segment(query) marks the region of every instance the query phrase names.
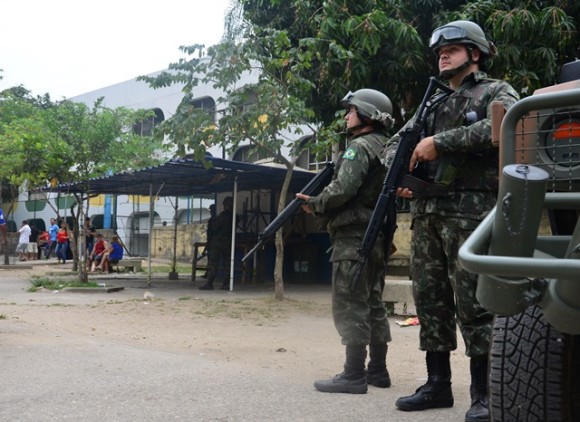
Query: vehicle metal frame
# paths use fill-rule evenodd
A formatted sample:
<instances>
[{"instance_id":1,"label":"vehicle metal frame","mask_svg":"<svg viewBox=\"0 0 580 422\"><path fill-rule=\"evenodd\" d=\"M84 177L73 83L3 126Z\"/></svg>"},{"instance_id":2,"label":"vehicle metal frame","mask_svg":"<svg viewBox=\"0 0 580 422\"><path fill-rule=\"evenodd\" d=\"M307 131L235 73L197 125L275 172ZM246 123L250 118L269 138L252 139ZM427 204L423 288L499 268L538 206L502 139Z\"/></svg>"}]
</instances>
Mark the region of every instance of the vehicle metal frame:
<instances>
[{"instance_id":1,"label":"vehicle metal frame","mask_svg":"<svg viewBox=\"0 0 580 422\"><path fill-rule=\"evenodd\" d=\"M480 274L477 296L482 305L494 313L507 316L519 313L533 305L540 305L547 321L562 333L580 335L580 219L571 234L536 235L531 255L515 253L523 256L493 255L489 252L490 246L494 241L494 223L500 213L505 212L499 205L494 208L462 246L459 252L460 263L468 271ZM580 87L563 89L533 95L519 101L508 110L501 125L500 154L501 168L513 164L536 167L545 170L549 176L541 203L529 203L528 208L540 206L545 210L563 209L580 211L580 161L576 158L580 143L576 132L558 146L575 152L561 155L569 160L565 162L551 159L559 154L551 154L550 149L556 149L552 126L547 131L541 123L557 115L560 122L569 121L580 127ZM526 238L503 233L499 242L512 242L516 252ZM525 203L528 187L527 181L509 186ZM539 220L535 226L532 221L526 228L527 234L539 233ZM525 218L526 208L519 205L519 218ZM500 195L503 182L508 184L505 177L500 177ZM530 125L525 123L526 119L536 120ZM547 142L548 136L553 136L551 146Z\"/></svg>"}]
</instances>

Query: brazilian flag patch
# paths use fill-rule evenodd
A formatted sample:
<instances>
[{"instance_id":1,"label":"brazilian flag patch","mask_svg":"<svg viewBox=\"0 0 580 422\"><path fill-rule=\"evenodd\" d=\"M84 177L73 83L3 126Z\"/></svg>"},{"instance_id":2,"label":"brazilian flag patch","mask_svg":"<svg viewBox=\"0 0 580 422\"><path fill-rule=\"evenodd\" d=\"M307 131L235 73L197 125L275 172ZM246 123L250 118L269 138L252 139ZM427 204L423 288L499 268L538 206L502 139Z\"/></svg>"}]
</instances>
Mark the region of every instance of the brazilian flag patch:
<instances>
[{"instance_id":1,"label":"brazilian flag patch","mask_svg":"<svg viewBox=\"0 0 580 422\"><path fill-rule=\"evenodd\" d=\"M342 157L343 159L352 160L354 159L356 155L356 151L354 149L350 148L344 152L344 153Z\"/></svg>"}]
</instances>

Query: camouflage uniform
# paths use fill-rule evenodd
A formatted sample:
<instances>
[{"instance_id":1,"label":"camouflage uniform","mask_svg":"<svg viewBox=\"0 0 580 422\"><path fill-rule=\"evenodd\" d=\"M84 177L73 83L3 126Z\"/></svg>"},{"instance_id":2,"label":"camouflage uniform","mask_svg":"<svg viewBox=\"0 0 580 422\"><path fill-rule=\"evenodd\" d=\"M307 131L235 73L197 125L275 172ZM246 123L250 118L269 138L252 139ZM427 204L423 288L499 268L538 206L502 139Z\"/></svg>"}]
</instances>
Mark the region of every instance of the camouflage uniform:
<instances>
[{"instance_id":1,"label":"camouflage uniform","mask_svg":"<svg viewBox=\"0 0 580 422\"><path fill-rule=\"evenodd\" d=\"M306 202L316 215L327 221L327 229L330 235L332 246L331 261L333 265L332 304L334 322L344 345L385 344L391 340L390 329L382 296L384 286L385 266L384 239L379 236L370 256L357 291L350 290L350 284L356 270L356 265L360 258L355 250L360 246L382 185L386 170L381 161L387 139L382 132L371 132L353 138L338 165L332 182L316 197L312 197Z\"/></svg>"},{"instance_id":2,"label":"camouflage uniform","mask_svg":"<svg viewBox=\"0 0 580 422\"><path fill-rule=\"evenodd\" d=\"M223 264L225 273L223 284L228 284L231 264L231 249L232 231L233 213L231 209L224 209L214 220L208 230L208 283L213 283L219 271L220 260L223 260Z\"/></svg>"},{"instance_id":3,"label":"camouflage uniform","mask_svg":"<svg viewBox=\"0 0 580 422\"><path fill-rule=\"evenodd\" d=\"M488 79L484 72L476 72L467 76L460 87L441 104L428 118L426 124L426 136L434 135L434 143L440 160L427 163L426 178L432 180L440 161L451 158L461 162L454 180L447 193L440 196L425 196L412 201L413 230L411 254L413 287L415 303L421 327L420 336L420 349L425 351L443 352L457 349L456 320L459 325L466 347L466 354L471 357L483 356L488 352L492 323L492 314L483 309L476 299L477 276L464 271L458 263L458 250L468 236L495 205L498 185L498 149L491 144L491 101L501 101L506 110L518 100L518 95L510 85L503 81ZM390 140L397 146L398 134ZM394 148L389 146L389 154L393 154Z\"/></svg>"}]
</instances>

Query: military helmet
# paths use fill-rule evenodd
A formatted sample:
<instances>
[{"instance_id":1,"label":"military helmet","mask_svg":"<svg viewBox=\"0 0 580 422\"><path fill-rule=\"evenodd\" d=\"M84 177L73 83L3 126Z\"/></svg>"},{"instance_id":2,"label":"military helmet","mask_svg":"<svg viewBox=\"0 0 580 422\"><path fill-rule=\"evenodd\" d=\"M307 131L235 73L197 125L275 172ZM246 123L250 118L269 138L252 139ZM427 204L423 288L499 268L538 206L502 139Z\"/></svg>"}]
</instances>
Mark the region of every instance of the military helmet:
<instances>
[{"instance_id":1,"label":"military helmet","mask_svg":"<svg viewBox=\"0 0 580 422\"><path fill-rule=\"evenodd\" d=\"M233 204L233 198L230 196L228 196L224 198L223 203L222 203L225 208L232 208Z\"/></svg>"},{"instance_id":2,"label":"military helmet","mask_svg":"<svg viewBox=\"0 0 580 422\"><path fill-rule=\"evenodd\" d=\"M479 25L473 22L464 20L458 20L439 27L434 30L429 41L429 47L436 53L441 46L452 44L470 44L476 46L485 56L494 56L497 52L495 45L490 41L487 40L483 31Z\"/></svg>"},{"instance_id":3,"label":"military helmet","mask_svg":"<svg viewBox=\"0 0 580 422\"><path fill-rule=\"evenodd\" d=\"M351 106L355 106L360 117L369 119L375 121L377 121L388 129L392 126L393 122L392 116L393 108L391 101L386 95L379 91L372 89L360 89L354 92L349 91L346 95L340 102L343 107L347 109Z\"/></svg>"}]
</instances>

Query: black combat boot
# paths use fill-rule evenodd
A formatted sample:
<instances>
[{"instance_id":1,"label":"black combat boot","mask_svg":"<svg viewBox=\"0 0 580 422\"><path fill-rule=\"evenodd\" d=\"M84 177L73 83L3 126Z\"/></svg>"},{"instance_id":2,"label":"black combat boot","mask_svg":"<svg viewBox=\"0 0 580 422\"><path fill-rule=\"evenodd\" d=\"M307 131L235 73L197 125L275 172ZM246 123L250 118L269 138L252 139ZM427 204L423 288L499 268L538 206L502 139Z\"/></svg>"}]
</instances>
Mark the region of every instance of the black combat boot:
<instances>
[{"instance_id":1,"label":"black combat boot","mask_svg":"<svg viewBox=\"0 0 580 422\"><path fill-rule=\"evenodd\" d=\"M488 422L490 418L488 392L487 386L488 382L488 359L486 355L482 357L471 358L470 362L471 382L470 390L471 400L471 406L465 416L465 422Z\"/></svg>"},{"instance_id":2,"label":"black combat boot","mask_svg":"<svg viewBox=\"0 0 580 422\"><path fill-rule=\"evenodd\" d=\"M366 349L366 345L346 345L346 361L343 372L330 379L315 381L313 386L321 392L363 394L367 392L367 383L365 371Z\"/></svg>"},{"instance_id":3,"label":"black combat boot","mask_svg":"<svg viewBox=\"0 0 580 422\"><path fill-rule=\"evenodd\" d=\"M452 407L454 403L451 387L450 352L427 352L426 359L428 378L426 384L418 388L414 394L409 396L399 398L396 402L396 406L401 410L408 411L414 411L425 410L431 408L443 408Z\"/></svg>"},{"instance_id":4,"label":"black combat boot","mask_svg":"<svg viewBox=\"0 0 580 422\"><path fill-rule=\"evenodd\" d=\"M199 287L200 290L214 290L214 282L216 277L216 273L215 266L212 264L208 264L207 275L207 280L205 284Z\"/></svg>"},{"instance_id":5,"label":"black combat boot","mask_svg":"<svg viewBox=\"0 0 580 422\"><path fill-rule=\"evenodd\" d=\"M367 370L367 383L380 388L387 388L391 386L391 381L389 373L386 366L386 358L388 349L388 345L379 345L371 344L369 347L369 355L370 359Z\"/></svg>"},{"instance_id":6,"label":"black combat boot","mask_svg":"<svg viewBox=\"0 0 580 422\"><path fill-rule=\"evenodd\" d=\"M204 285L199 288L199 290L213 290L213 281L214 277L210 277L205 283Z\"/></svg>"}]
</instances>

